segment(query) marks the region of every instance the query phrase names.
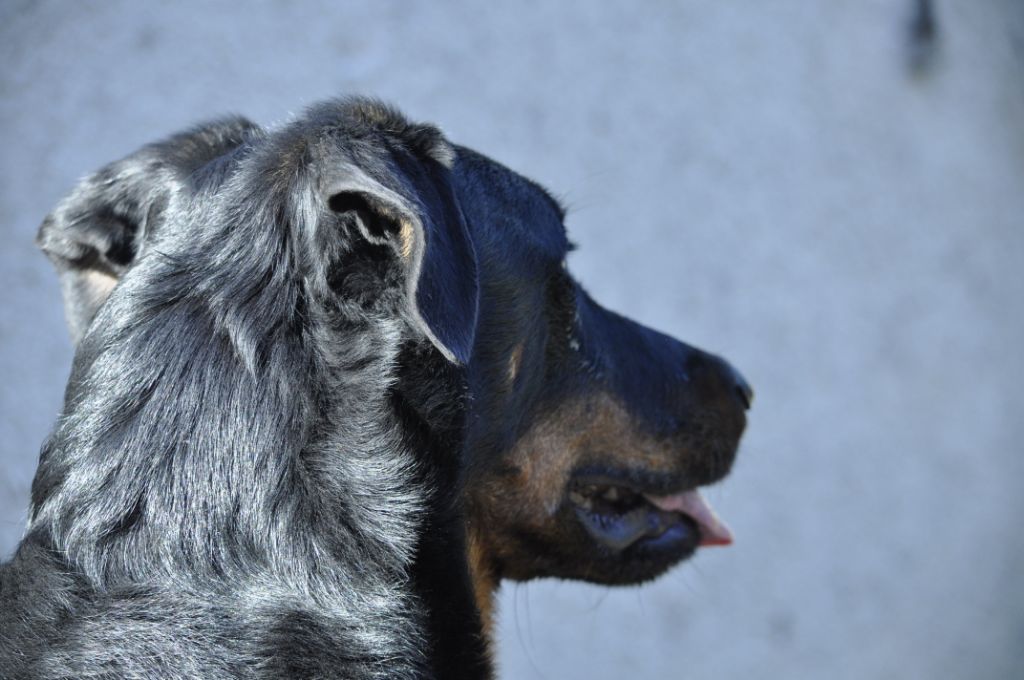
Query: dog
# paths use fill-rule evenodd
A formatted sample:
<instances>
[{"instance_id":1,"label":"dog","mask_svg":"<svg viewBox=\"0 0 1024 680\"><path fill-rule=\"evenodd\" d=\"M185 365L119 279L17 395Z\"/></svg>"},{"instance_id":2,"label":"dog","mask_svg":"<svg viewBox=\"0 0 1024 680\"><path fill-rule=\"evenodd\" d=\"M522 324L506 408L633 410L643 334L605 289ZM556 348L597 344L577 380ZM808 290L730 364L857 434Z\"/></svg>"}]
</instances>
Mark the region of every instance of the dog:
<instances>
[{"instance_id":1,"label":"dog","mask_svg":"<svg viewBox=\"0 0 1024 680\"><path fill-rule=\"evenodd\" d=\"M501 578L526 579L549 575L611 584L639 582L653 578L703 545L728 543L729 533L695 489L724 477L731 465L753 392L729 364L600 308L570 277L563 264L569 247L562 224L565 212L542 188L467 148L450 146L452 183L477 262L478 306L472 347L461 357L470 397L463 433L462 503L466 509L464 546L477 606L486 629L492 617L493 595ZM208 124L148 147L88 178L43 224L39 241L60 272L71 334L80 340L119 278L157 251L163 231L174 228L169 196L217 163L263 134L255 125L238 118ZM398 390L410 404L426 404L437 380L423 355L399 364ZM422 542L451 548L458 539ZM459 306L445 313L459 327ZM444 342L427 345L431 353L443 352Z\"/></svg>"}]
</instances>

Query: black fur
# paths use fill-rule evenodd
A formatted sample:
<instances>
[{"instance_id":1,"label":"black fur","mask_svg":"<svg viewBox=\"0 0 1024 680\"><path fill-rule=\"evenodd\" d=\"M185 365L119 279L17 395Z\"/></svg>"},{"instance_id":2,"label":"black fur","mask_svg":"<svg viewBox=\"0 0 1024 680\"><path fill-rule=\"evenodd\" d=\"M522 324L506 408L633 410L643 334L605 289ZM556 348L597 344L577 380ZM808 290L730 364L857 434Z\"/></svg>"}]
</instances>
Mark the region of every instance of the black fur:
<instances>
[{"instance_id":1,"label":"black fur","mask_svg":"<svg viewBox=\"0 0 1024 680\"><path fill-rule=\"evenodd\" d=\"M433 127L412 125L386 106L359 99L316 106L297 122L268 135L239 119L192 131L107 168L85 182L79 192L112 190L124 197L98 218L147 227L146 245L90 325L87 317L72 325L82 333L61 417L41 453L27 535L0 575L0 678L486 677L488 666L468 578L456 490L460 481L466 383L464 369L475 330L477 287L474 251L450 186L450 148ZM128 228L102 231L85 247L71 241L43 243L57 260L119 274L124 250L136 255L140 234ZM431 371L431 395L403 395L403 376L410 370ZM203 148L176 155L163 153L184 138ZM140 190L130 180L144 171L163 179ZM78 202L74 196L55 213L66 224ZM44 240L61 234L44 226Z\"/></svg>"}]
</instances>

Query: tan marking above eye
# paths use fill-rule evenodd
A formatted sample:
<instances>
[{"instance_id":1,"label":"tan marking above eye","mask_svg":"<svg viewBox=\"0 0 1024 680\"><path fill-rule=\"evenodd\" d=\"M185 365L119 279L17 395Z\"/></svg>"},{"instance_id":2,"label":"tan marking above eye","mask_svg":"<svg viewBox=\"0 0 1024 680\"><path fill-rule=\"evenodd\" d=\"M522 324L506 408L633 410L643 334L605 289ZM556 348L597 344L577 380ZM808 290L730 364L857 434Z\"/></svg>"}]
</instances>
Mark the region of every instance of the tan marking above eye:
<instances>
[{"instance_id":1,"label":"tan marking above eye","mask_svg":"<svg viewBox=\"0 0 1024 680\"><path fill-rule=\"evenodd\" d=\"M520 370L524 348L523 343L518 343L513 350L509 358L507 374L507 383L510 388L513 386Z\"/></svg>"}]
</instances>

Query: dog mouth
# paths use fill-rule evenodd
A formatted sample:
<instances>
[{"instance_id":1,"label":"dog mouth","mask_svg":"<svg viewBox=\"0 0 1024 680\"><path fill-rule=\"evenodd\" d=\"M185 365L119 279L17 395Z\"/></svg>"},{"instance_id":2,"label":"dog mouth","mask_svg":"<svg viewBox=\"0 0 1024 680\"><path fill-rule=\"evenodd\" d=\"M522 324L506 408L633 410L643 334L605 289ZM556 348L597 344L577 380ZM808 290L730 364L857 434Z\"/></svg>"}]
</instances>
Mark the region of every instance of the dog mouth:
<instances>
[{"instance_id":1,"label":"dog mouth","mask_svg":"<svg viewBox=\"0 0 1024 680\"><path fill-rule=\"evenodd\" d=\"M614 551L620 552L630 548L688 554L700 547L730 545L733 539L731 532L703 497L698 488L691 488L665 495L644 490L621 481L604 478L580 477L570 483L568 499L582 525L595 540Z\"/></svg>"}]
</instances>

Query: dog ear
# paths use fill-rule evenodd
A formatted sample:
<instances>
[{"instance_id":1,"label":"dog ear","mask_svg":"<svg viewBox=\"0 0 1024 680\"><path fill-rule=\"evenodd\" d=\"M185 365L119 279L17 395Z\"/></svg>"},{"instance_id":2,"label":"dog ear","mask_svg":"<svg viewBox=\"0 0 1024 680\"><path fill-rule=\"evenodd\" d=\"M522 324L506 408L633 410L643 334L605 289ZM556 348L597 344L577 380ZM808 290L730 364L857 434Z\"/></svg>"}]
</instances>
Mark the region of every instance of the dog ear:
<instances>
[{"instance_id":1,"label":"dog ear","mask_svg":"<svg viewBox=\"0 0 1024 680\"><path fill-rule=\"evenodd\" d=\"M236 117L206 123L139 150L125 158L110 164L84 179L45 219L39 229L36 242L57 269L60 279L67 323L73 342L77 345L97 312L127 268L136 260L147 238L156 228L174 191L185 183L192 172L240 145L258 127L244 118Z\"/></svg>"},{"instance_id":2,"label":"dog ear","mask_svg":"<svg viewBox=\"0 0 1024 680\"><path fill-rule=\"evenodd\" d=\"M393 249L403 267L408 315L413 326L422 332L450 362L464 364L469 361L475 336L479 301L479 282L476 256L468 226L453 192L447 169L438 162L401 174L402 192L386 188L357 169L350 168L343 180L333 183L328 192L328 206L335 214L348 214L355 222L362 237L376 245L385 245Z\"/></svg>"}]
</instances>

